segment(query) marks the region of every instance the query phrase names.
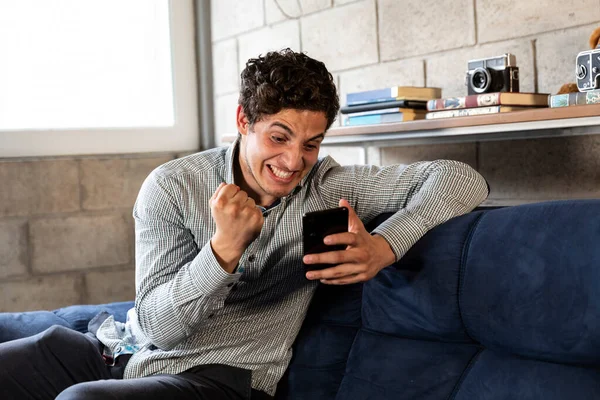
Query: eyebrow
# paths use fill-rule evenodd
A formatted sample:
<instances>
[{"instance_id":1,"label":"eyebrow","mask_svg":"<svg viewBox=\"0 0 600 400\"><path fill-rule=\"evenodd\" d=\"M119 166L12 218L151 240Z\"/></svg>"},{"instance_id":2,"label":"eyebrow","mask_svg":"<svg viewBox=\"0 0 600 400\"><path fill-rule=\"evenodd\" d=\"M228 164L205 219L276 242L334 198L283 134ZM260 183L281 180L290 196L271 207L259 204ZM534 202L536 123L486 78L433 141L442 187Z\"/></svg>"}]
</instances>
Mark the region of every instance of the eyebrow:
<instances>
[{"instance_id":1,"label":"eyebrow","mask_svg":"<svg viewBox=\"0 0 600 400\"><path fill-rule=\"evenodd\" d=\"M285 130L290 136L294 137L296 136L294 132L286 125L282 123L278 122L274 122L270 125L272 126L276 126L281 128ZM321 133L307 140L307 142L309 142L318 139L324 139L325 133Z\"/></svg>"}]
</instances>

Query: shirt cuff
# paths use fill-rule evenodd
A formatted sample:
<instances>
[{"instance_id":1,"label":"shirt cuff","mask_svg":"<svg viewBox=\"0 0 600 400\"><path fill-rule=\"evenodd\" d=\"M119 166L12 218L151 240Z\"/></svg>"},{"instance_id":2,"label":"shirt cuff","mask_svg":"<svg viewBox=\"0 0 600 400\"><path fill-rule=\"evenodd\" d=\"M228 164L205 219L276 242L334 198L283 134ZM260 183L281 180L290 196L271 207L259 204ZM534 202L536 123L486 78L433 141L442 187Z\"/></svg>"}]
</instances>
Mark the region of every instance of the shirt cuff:
<instances>
[{"instance_id":1,"label":"shirt cuff","mask_svg":"<svg viewBox=\"0 0 600 400\"><path fill-rule=\"evenodd\" d=\"M235 283L239 280L242 274L238 267L232 275L223 269L217 260L213 252L210 242L207 242L191 264L190 272L195 285L203 295L211 297L226 297Z\"/></svg>"},{"instance_id":2,"label":"shirt cuff","mask_svg":"<svg viewBox=\"0 0 600 400\"><path fill-rule=\"evenodd\" d=\"M423 218L404 209L402 209L374 229L371 234L377 234L383 237L389 244L395 255L397 261L406 254L407 251L429 230L429 226Z\"/></svg>"}]
</instances>

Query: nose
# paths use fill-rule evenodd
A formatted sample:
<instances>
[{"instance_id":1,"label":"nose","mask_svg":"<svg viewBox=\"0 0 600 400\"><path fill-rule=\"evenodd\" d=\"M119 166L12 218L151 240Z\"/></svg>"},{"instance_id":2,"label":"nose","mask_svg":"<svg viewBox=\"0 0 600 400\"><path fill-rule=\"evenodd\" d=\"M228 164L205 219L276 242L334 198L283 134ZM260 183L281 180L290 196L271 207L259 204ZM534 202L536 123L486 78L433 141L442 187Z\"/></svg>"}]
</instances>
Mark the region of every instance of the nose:
<instances>
[{"instance_id":1,"label":"nose","mask_svg":"<svg viewBox=\"0 0 600 400\"><path fill-rule=\"evenodd\" d=\"M303 149L294 147L287 150L284 155L284 161L286 168L292 171L296 171L301 170L304 166L304 160Z\"/></svg>"}]
</instances>

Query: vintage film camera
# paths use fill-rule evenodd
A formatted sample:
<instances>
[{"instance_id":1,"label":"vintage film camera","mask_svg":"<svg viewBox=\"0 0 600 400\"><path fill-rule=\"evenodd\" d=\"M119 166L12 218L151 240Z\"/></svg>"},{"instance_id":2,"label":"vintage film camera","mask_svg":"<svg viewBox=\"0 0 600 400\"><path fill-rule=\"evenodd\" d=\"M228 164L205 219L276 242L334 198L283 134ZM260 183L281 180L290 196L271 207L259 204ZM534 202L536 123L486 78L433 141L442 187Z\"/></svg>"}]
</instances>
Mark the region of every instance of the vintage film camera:
<instances>
[{"instance_id":1,"label":"vintage film camera","mask_svg":"<svg viewBox=\"0 0 600 400\"><path fill-rule=\"evenodd\" d=\"M581 52L577 55L576 62L576 69L577 87L580 92L592 90L596 89L600 89L600 46L595 49Z\"/></svg>"},{"instance_id":2,"label":"vintage film camera","mask_svg":"<svg viewBox=\"0 0 600 400\"><path fill-rule=\"evenodd\" d=\"M465 80L465 83L468 89L468 95L499 92L519 92L519 71L516 65L516 58L513 54L507 53L501 56L468 61L468 69Z\"/></svg>"}]
</instances>

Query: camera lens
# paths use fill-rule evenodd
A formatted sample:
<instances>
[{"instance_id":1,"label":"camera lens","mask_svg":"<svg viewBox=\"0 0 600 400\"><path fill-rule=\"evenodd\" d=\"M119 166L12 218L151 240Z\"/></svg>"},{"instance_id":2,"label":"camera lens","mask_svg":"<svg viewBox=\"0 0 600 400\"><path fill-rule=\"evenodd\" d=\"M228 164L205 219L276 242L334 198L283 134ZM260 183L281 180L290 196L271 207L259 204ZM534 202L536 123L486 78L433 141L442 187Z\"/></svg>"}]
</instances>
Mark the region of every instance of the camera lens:
<instances>
[{"instance_id":1,"label":"camera lens","mask_svg":"<svg viewBox=\"0 0 600 400\"><path fill-rule=\"evenodd\" d=\"M476 68L471 75L471 85L473 89L476 93L485 93L488 89L490 85L491 80L491 76L486 68Z\"/></svg>"}]
</instances>

